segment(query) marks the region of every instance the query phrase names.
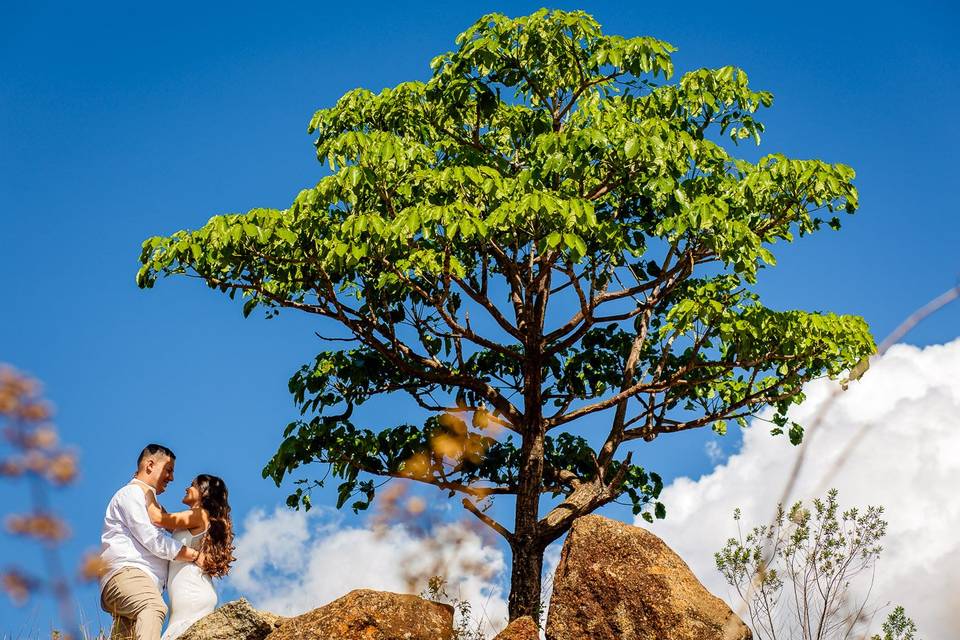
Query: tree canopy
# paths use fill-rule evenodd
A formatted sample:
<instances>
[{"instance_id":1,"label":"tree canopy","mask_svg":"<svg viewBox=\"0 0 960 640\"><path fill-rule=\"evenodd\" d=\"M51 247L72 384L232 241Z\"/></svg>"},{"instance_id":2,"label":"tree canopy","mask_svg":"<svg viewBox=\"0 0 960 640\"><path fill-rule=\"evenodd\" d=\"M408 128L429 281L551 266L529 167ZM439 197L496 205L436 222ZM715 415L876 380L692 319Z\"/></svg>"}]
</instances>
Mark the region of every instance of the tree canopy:
<instances>
[{"instance_id":1,"label":"tree canopy","mask_svg":"<svg viewBox=\"0 0 960 640\"><path fill-rule=\"evenodd\" d=\"M375 494L375 478L410 478L461 496L464 506L508 541L514 554L510 618L537 611L543 548L567 531L573 519L625 495L645 517L664 517L659 476L633 461L638 442L708 425L718 432L772 405L776 433L800 442L803 426L789 423L787 409L803 399L802 384L816 377L839 375L875 350L867 325L858 317L764 307L753 287L764 269L775 264L773 245L841 224L837 214L858 208L853 169L845 165L771 155L751 163L731 155L738 141L759 141L764 125L754 117L773 97L750 87L746 73L734 67L700 69L673 80L672 45L654 38L604 35L595 19L584 13L542 10L521 18L486 14L456 39L456 49L433 59L430 79L373 92L357 88L314 115L309 124L319 159L330 171L286 207L215 216L199 229L146 240L137 284L151 288L159 276L186 274L202 278L210 287L244 299L243 311L293 309L319 316L346 330L346 343L331 342L289 381L304 418L291 423L263 473L278 483L303 464L326 463L341 483L339 506L367 507ZM421 415L399 416L395 424L356 424L354 407L406 393L424 409ZM499 495L515 499L514 526L495 521L484 507ZM300 486L289 502L309 504L309 487ZM556 498L541 514L542 495Z\"/></svg>"}]
</instances>

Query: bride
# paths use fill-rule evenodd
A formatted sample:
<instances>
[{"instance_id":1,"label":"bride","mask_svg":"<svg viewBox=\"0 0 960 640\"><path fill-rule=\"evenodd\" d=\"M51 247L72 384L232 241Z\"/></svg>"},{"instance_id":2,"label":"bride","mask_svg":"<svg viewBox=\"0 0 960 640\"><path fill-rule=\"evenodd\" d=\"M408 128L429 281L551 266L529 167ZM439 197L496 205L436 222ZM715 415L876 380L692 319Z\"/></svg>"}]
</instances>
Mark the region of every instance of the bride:
<instances>
[{"instance_id":1,"label":"bride","mask_svg":"<svg viewBox=\"0 0 960 640\"><path fill-rule=\"evenodd\" d=\"M174 640L188 629L193 623L213 611L217 602L217 595L212 583L212 578L226 576L233 561L233 534L227 488L223 480L215 476L202 474L197 476L187 489L182 501L189 509L175 513L165 513L155 498L148 498L148 513L152 522L156 525L172 531L176 540L201 552L201 559L197 564L170 560L167 586L170 603L170 619L162 640Z\"/></svg>"}]
</instances>

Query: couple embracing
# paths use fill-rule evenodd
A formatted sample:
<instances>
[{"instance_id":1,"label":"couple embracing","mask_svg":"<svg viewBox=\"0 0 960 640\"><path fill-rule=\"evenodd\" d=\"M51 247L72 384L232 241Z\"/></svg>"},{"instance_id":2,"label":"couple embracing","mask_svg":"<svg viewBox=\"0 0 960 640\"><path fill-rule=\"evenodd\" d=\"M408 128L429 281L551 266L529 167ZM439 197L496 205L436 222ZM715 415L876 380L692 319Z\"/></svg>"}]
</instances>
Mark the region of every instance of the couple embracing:
<instances>
[{"instance_id":1,"label":"couple embracing","mask_svg":"<svg viewBox=\"0 0 960 640\"><path fill-rule=\"evenodd\" d=\"M163 445L149 444L139 454L136 473L130 482L114 494L106 510L101 539L101 561L103 569L100 579L101 606L114 618L110 640L159 640L168 609L161 593L166 586L170 602L170 621L162 640L174 640L200 618L214 610L217 600L211 577L225 577L233 560L233 534L226 486L220 478L204 474L198 475L187 488L182 501L189 509L174 513L167 513L156 499L174 478L175 454Z\"/></svg>"}]
</instances>

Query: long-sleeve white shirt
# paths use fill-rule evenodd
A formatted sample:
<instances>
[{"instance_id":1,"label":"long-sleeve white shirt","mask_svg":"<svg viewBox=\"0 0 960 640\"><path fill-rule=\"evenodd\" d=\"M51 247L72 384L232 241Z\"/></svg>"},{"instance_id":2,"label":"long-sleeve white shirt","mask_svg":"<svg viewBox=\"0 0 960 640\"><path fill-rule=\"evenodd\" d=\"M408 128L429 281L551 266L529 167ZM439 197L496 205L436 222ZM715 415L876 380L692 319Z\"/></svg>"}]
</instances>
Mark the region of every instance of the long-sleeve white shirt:
<instances>
[{"instance_id":1,"label":"long-sleeve white shirt","mask_svg":"<svg viewBox=\"0 0 960 640\"><path fill-rule=\"evenodd\" d=\"M166 581L169 561L176 557L182 546L163 530L152 523L148 515L144 490L132 482L116 492L107 506L101 538L101 551L100 558L106 569L100 580L101 593L108 579L122 568L129 567L139 568L156 580L158 588L162 591Z\"/></svg>"}]
</instances>

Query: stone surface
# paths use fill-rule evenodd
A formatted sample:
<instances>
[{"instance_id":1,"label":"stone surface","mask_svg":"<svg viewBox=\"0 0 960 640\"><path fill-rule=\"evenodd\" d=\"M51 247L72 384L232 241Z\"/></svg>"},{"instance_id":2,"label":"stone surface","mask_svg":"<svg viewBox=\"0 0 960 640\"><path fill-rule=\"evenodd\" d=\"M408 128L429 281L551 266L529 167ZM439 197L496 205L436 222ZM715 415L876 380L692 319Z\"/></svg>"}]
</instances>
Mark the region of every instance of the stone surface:
<instances>
[{"instance_id":1,"label":"stone surface","mask_svg":"<svg viewBox=\"0 0 960 640\"><path fill-rule=\"evenodd\" d=\"M451 640L453 636L453 610L451 606L430 601L411 595L365 590L355 590L324 606L299 616L288 619L269 636L269 640Z\"/></svg>"},{"instance_id":2,"label":"stone surface","mask_svg":"<svg viewBox=\"0 0 960 640\"><path fill-rule=\"evenodd\" d=\"M285 619L272 613L258 611L242 598L224 605L192 625L178 640L263 640Z\"/></svg>"},{"instance_id":3,"label":"stone surface","mask_svg":"<svg viewBox=\"0 0 960 640\"><path fill-rule=\"evenodd\" d=\"M528 616L524 616L513 621L502 631L493 640L539 640L539 631L533 619Z\"/></svg>"},{"instance_id":4,"label":"stone surface","mask_svg":"<svg viewBox=\"0 0 960 640\"><path fill-rule=\"evenodd\" d=\"M753 634L722 600L707 591L679 556L655 535L641 528L591 514L575 521L562 549L560 561L555 574L546 630L547 640L736 640L750 640Z\"/></svg>"}]
</instances>

